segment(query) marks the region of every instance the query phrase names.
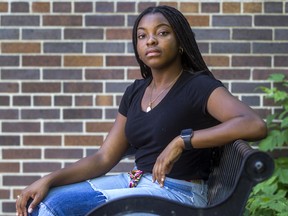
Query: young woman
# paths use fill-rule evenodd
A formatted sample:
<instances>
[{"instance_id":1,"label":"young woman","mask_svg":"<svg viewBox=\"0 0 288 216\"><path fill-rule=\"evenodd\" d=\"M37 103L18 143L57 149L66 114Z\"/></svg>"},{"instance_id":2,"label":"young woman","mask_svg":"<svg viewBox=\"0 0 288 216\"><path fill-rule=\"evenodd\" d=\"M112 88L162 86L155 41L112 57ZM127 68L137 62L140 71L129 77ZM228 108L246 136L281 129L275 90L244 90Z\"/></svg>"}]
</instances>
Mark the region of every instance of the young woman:
<instances>
[{"instance_id":1,"label":"young woman","mask_svg":"<svg viewBox=\"0 0 288 216\"><path fill-rule=\"evenodd\" d=\"M221 82L215 79L208 69L199 51L192 31L187 21L179 11L171 7L166 6L150 7L140 14L135 23L133 30L133 42L136 58L139 63L143 79L137 80L127 88L120 105L118 114L112 128L100 149L93 155L82 159L71 166L54 172L40 179L24 189L17 199L16 206L18 215L48 215L61 216L74 215L84 215L99 204L124 196L136 194L148 194L154 196L159 196L196 206L205 206L207 187L205 183L209 174L211 148L226 144L236 139L255 140L266 137L266 126L262 119L257 116L254 111L231 95L226 89ZM116 176L105 176L106 173L118 163L130 145L137 149L135 157L135 169L128 174L124 173Z\"/></svg>"}]
</instances>

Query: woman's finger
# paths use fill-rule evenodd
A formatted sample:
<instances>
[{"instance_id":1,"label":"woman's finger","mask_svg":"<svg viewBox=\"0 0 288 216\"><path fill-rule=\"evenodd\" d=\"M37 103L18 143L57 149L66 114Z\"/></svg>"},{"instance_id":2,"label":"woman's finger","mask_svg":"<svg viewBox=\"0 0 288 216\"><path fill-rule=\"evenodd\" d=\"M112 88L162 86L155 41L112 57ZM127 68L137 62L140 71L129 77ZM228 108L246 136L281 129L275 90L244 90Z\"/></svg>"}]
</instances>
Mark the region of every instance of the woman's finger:
<instances>
[{"instance_id":1,"label":"woman's finger","mask_svg":"<svg viewBox=\"0 0 288 216\"><path fill-rule=\"evenodd\" d=\"M33 198L33 200L29 206L28 209L28 213L32 213L32 212L37 205L39 204L42 198L38 195L35 195Z\"/></svg>"},{"instance_id":2,"label":"woman's finger","mask_svg":"<svg viewBox=\"0 0 288 216\"><path fill-rule=\"evenodd\" d=\"M16 205L16 207L17 215L22 216L27 216L26 209L26 204L27 202L22 194L21 194L17 196Z\"/></svg>"}]
</instances>

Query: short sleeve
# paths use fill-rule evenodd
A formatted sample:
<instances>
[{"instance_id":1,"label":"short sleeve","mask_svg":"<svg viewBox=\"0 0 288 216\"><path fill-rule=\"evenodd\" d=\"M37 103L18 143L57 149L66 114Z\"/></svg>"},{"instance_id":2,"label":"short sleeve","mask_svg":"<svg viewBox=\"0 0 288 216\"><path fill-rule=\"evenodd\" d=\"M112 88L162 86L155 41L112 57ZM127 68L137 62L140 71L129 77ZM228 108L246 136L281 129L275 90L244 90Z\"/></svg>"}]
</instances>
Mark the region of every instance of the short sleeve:
<instances>
[{"instance_id":1,"label":"short sleeve","mask_svg":"<svg viewBox=\"0 0 288 216\"><path fill-rule=\"evenodd\" d=\"M131 89L132 91L132 85L131 85L127 87L124 93L122 98L118 109L119 113L126 117L127 117L127 115L128 111L131 98L131 93L132 95Z\"/></svg>"},{"instance_id":2,"label":"short sleeve","mask_svg":"<svg viewBox=\"0 0 288 216\"><path fill-rule=\"evenodd\" d=\"M202 105L203 105L202 109L203 113L207 113L207 106L208 100L210 96L215 89L219 87L224 87L223 83L220 81L212 77L208 76L207 76L205 80L205 81L201 79L199 80L199 84L205 86L204 96L203 98Z\"/></svg>"}]
</instances>

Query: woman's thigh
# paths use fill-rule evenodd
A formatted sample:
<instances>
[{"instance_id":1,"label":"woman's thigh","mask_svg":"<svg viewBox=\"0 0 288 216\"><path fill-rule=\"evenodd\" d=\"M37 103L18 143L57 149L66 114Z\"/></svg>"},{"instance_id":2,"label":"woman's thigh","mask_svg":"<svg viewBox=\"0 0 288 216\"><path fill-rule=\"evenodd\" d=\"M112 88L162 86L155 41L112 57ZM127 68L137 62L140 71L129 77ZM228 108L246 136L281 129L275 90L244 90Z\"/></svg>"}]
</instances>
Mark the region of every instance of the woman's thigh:
<instances>
[{"instance_id":1,"label":"woman's thigh","mask_svg":"<svg viewBox=\"0 0 288 216\"><path fill-rule=\"evenodd\" d=\"M123 181L123 176L122 174L118 176L105 176L97 178L97 179L74 184L57 187L51 189L48 194L45 198L32 213L31 216L41 215L50 216L65 216L69 215L78 216L82 216L89 212L90 210L103 203L107 202L107 197L102 193L107 189L111 189L120 188L126 185L125 182L125 178ZM97 190L91 182L96 183L98 189Z\"/></svg>"},{"instance_id":2,"label":"woman's thigh","mask_svg":"<svg viewBox=\"0 0 288 216\"><path fill-rule=\"evenodd\" d=\"M153 183L151 174L144 174L136 188L129 188L129 182L130 180L129 175L124 173L116 176L104 176L84 182L58 187L51 189L47 196L33 212L33 216L39 215L52 216L68 216L66 215L80 216L84 215L94 208L107 201L126 196L135 195L145 195L158 196L184 203L192 205L205 205L205 195L202 196L202 193L196 193L203 187L197 186L193 186L185 187L181 184L177 184L179 180L173 181L167 178L164 187L161 187L157 182ZM202 199L204 201L199 203Z\"/></svg>"},{"instance_id":3,"label":"woman's thigh","mask_svg":"<svg viewBox=\"0 0 288 216\"><path fill-rule=\"evenodd\" d=\"M195 184L184 181L173 179L167 177L164 184L164 187L160 187L160 185L156 182L152 182L152 174L144 174L135 188L128 188L129 183L128 183L130 179L125 180L125 187L119 187L115 184L116 187L108 187L107 184L103 191L100 190L104 194L107 199L107 201L123 197L134 195L147 195L156 196L160 197L165 198L190 205L199 206L203 206L207 205L207 186L202 184ZM91 182L92 186L95 190L99 190L99 187L97 187L97 180Z\"/></svg>"}]
</instances>

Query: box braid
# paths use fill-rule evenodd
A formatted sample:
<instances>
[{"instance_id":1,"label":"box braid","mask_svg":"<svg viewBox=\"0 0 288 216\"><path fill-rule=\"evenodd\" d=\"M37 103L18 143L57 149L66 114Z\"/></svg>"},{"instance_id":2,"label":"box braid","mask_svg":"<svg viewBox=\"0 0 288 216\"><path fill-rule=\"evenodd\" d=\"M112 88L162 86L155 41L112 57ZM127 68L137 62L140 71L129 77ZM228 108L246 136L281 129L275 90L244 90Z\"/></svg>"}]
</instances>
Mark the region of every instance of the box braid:
<instances>
[{"instance_id":1,"label":"box braid","mask_svg":"<svg viewBox=\"0 0 288 216\"><path fill-rule=\"evenodd\" d=\"M167 19L174 31L180 45L183 49L182 60L183 67L192 71L193 72L205 71L212 75L208 69L207 65L206 65L200 52L193 32L187 20L180 11L172 7L163 5L162 6L150 7L146 9L139 15L135 21L132 34L133 45L136 58L140 66L141 74L143 78L149 78L152 74L151 69L140 60L137 50L137 28L141 19L144 15L156 13L160 13Z\"/></svg>"}]
</instances>

